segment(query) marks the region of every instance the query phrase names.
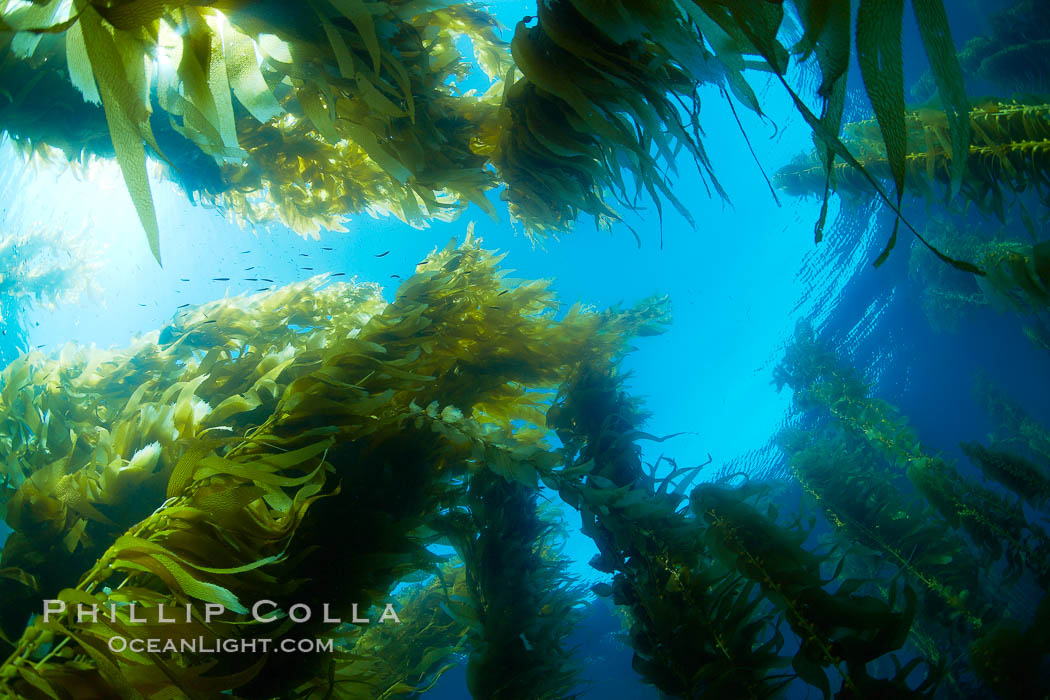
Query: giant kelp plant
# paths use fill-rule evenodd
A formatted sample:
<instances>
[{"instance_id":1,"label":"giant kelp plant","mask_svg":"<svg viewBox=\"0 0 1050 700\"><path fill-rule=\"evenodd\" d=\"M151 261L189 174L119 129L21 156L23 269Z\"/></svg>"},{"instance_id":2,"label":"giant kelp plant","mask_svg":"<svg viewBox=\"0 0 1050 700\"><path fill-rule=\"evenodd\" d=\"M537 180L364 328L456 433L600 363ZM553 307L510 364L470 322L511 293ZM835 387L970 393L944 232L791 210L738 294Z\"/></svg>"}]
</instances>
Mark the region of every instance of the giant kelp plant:
<instances>
[{"instance_id":1,"label":"giant kelp plant","mask_svg":"<svg viewBox=\"0 0 1050 700\"><path fill-rule=\"evenodd\" d=\"M155 697L173 687L200 696L237 686L244 697L272 697L304 685L310 697L327 697L336 683L352 689L355 671L373 679L375 666L359 663L366 648L309 663L276 654L255 665L182 654L108 656L105 643L115 635L223 639L304 637L332 632L331 625L244 624L244 618L204 626L199 619L175 626L129 624L126 603L184 611L193 602L223 603L232 613L246 613L243 603L265 595L286 611L292 602L328 603L333 613L349 620L352 603L366 609L386 596L396 582L438 563L425 545L436 540L454 543L467 571L463 583L450 582L450 611L470 638L478 697L509 697L486 669L501 666L499 682L532 688L545 681L551 698L565 694L573 679L558 650L576 598L551 550L550 529L535 513L536 478L557 466L557 455L544 445L542 400L575 361L618 353L625 338L663 319L660 303L625 314L574 310L556 322L553 299L543 283L504 286L492 256L471 242L435 253L386 305L373 285L336 284L321 288L316 279L270 293L216 302L181 314L167 327L118 352L69 347L52 360L31 352L5 370L3 391L6 519L15 531L4 546L3 630L10 655L0 675L8 690L26 696L59 692ZM115 620L79 621L71 614L25 626L43 598L117 604ZM456 646L447 635L436 635L433 655L413 660L418 682ZM496 571L521 572L517 590L504 591ZM389 688L412 689L396 672ZM522 659L509 674L507 660L524 653Z\"/></svg>"},{"instance_id":2,"label":"giant kelp plant","mask_svg":"<svg viewBox=\"0 0 1050 700\"><path fill-rule=\"evenodd\" d=\"M642 191L690 216L665 179L684 148L721 191L703 146L698 86L714 83L760 114L763 107L744 74L755 69L776 75L818 137L821 163L830 169L836 157L855 168L887 202L888 194L838 138L853 43L888 155L899 208L906 167L901 34L903 1L859 0L855 24L850 4L795 0L788 4L804 32L793 47L782 43L785 3L690 0L645 5L565 0L538 3L537 14L518 23L507 51L490 16L474 6L441 2L325 0L292 8L272 0L225 0L214 3L86 0L31 3L3 0L0 17L5 82L0 127L31 148L116 156L155 256L159 257L159 232L146 173L146 151L163 161L191 195L253 222L276 217L303 233L338 225L345 216L362 211L391 212L414 224L453 213L470 201L491 211L484 193L502 182L513 214L531 234L568 229L582 212L602 223L619 219L607 196L630 207ZM941 0L913 0L914 11L947 114L954 184L963 178L970 129L962 78ZM819 63L821 109L815 114L786 81L791 54ZM450 80L468 70L455 46L461 35L472 40L477 61L492 83L485 95L459 94ZM73 114L77 132L63 130Z\"/></svg>"},{"instance_id":3,"label":"giant kelp plant","mask_svg":"<svg viewBox=\"0 0 1050 700\"><path fill-rule=\"evenodd\" d=\"M1045 207L1050 199L1050 158L1050 109L1045 100L1020 102L993 99L976 103L969 117L973 135L961 180L960 194L979 209L1004 219L1008 198L1033 191ZM950 122L943 110L930 107L909 110L906 115L907 135L904 176L910 191L929 198L949 200L954 192L952 185L957 161L949 131ZM881 142L877 122L867 120L846 125L843 140L871 175L888 181L891 177L891 163ZM820 194L825 186L826 173L817 153L811 153L780 169L773 178L778 187L793 195ZM832 177L837 192L848 195L862 195L870 190L870 182L855 169L840 164L835 166Z\"/></svg>"}]
</instances>

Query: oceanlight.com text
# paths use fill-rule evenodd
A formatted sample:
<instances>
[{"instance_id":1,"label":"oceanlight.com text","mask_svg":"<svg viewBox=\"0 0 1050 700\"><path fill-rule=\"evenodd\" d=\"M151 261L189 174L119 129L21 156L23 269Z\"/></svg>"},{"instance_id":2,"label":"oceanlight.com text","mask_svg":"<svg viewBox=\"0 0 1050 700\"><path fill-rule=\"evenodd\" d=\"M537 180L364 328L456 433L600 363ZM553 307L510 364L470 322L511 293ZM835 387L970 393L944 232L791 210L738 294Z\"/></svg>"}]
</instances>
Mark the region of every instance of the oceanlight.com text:
<instances>
[{"instance_id":1,"label":"oceanlight.com text","mask_svg":"<svg viewBox=\"0 0 1050 700\"><path fill-rule=\"evenodd\" d=\"M244 639L206 639L202 637L195 639L147 639L135 638L129 639L119 635L108 639L108 645L111 652L120 653L129 650L135 653L195 653L206 654L229 653L243 653L262 654L274 652L281 653L322 653L334 651L333 639L289 639L275 640L266 638Z\"/></svg>"}]
</instances>

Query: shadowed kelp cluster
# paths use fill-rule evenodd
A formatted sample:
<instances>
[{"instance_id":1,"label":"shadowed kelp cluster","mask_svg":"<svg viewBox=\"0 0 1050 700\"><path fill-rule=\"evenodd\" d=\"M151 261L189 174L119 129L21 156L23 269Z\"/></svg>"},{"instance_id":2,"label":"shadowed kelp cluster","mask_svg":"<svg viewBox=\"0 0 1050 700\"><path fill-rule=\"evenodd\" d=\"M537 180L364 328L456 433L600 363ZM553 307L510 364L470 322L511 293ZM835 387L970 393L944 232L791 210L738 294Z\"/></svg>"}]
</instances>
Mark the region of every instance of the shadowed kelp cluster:
<instances>
[{"instance_id":1,"label":"shadowed kelp cluster","mask_svg":"<svg viewBox=\"0 0 1050 700\"><path fill-rule=\"evenodd\" d=\"M252 223L277 218L304 234L339 226L344 217L363 211L390 212L415 225L454 213L471 201L494 215L485 193L501 185L512 214L530 234L569 230L582 212L605 224L620 219L607 198L631 208L645 191L660 209L665 199L692 220L667 180L680 151L686 152L724 197L702 145L699 86L715 84L761 116L763 107L747 76L774 74L814 131L823 167L831 168L837 157L854 169L893 207L884 188L838 139L849 64L855 51L886 149L899 207L906 166L901 1L859 0L854 23L851 3L763 0L757 2L597 3L575 0L544 2L517 26L509 46L499 38L493 18L471 4L326 0L295 7L270 0L228 0L216 3L78 0L31 3L7 0L0 4L0 38L7 85L0 108L0 126L28 149L77 157L84 153L116 157L155 257L160 260L159 228L145 171L149 151L192 196ZM941 0L914 0L913 9L947 115L952 141L952 182L961 182L969 142L968 102ZM786 80L791 57L819 64L821 107L814 113ZM466 36L491 87L482 95L458 92L454 82L472 69L455 47ZM782 43L791 16L801 24L803 35L793 46Z\"/></svg>"}]
</instances>

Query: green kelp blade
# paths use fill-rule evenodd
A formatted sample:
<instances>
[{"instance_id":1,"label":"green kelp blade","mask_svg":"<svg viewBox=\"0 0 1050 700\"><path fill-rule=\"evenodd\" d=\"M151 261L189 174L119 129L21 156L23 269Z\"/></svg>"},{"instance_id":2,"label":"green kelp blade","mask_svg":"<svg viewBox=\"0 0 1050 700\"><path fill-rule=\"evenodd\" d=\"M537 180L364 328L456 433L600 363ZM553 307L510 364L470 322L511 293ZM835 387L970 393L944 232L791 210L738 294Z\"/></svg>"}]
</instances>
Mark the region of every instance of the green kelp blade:
<instances>
[{"instance_id":1,"label":"green kelp blade","mask_svg":"<svg viewBox=\"0 0 1050 700\"><path fill-rule=\"evenodd\" d=\"M969 105L965 90L964 79L951 33L946 12L941 0L912 0L914 13L948 121L952 146L951 163L951 196L956 196L960 190L972 136L969 115Z\"/></svg>"},{"instance_id":2,"label":"green kelp blade","mask_svg":"<svg viewBox=\"0 0 1050 700\"><path fill-rule=\"evenodd\" d=\"M861 74L885 143L887 159L896 189L897 214L892 235L887 245L875 262L876 268L884 262L895 245L900 221L900 208L903 196L906 169L907 141L903 77L902 23L903 0L860 0L857 19L856 44Z\"/></svg>"},{"instance_id":3,"label":"green kelp blade","mask_svg":"<svg viewBox=\"0 0 1050 700\"><path fill-rule=\"evenodd\" d=\"M375 75L379 76L381 65L381 50L371 11L362 0L329 0L330 4L352 23L359 34L372 60Z\"/></svg>"},{"instance_id":4,"label":"green kelp blade","mask_svg":"<svg viewBox=\"0 0 1050 700\"><path fill-rule=\"evenodd\" d=\"M147 112L139 100L125 74L124 67L113 36L104 26L100 14L85 0L78 0L77 5L80 10L80 22L85 46L100 93L115 153L129 193L145 232L150 249L157 262L161 264L158 224L146 168L146 155L140 126L147 117Z\"/></svg>"}]
</instances>

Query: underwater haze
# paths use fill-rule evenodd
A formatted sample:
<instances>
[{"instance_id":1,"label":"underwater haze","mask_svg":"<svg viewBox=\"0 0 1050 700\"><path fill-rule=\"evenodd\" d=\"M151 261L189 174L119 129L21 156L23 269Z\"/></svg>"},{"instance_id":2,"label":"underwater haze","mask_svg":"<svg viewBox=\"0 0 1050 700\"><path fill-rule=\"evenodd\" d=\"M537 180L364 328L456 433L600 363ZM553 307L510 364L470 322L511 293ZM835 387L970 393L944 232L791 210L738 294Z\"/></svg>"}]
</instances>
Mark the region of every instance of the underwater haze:
<instances>
[{"instance_id":1,"label":"underwater haze","mask_svg":"<svg viewBox=\"0 0 1050 700\"><path fill-rule=\"evenodd\" d=\"M1050 696L1050 391L1050 9L1040 0L535 1L482 3L347 0L202 2L0 1L0 698L690 698L1030 698Z\"/></svg>"}]
</instances>

